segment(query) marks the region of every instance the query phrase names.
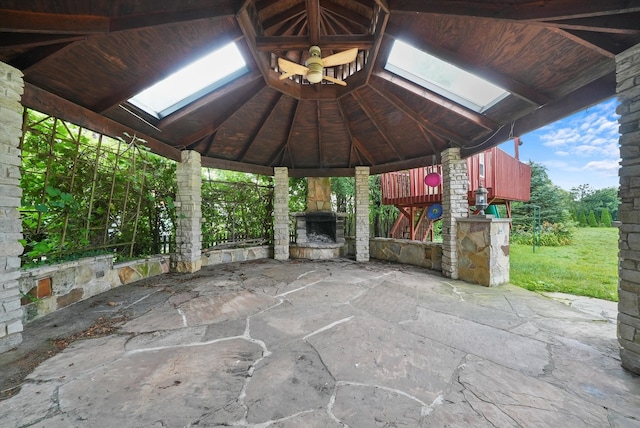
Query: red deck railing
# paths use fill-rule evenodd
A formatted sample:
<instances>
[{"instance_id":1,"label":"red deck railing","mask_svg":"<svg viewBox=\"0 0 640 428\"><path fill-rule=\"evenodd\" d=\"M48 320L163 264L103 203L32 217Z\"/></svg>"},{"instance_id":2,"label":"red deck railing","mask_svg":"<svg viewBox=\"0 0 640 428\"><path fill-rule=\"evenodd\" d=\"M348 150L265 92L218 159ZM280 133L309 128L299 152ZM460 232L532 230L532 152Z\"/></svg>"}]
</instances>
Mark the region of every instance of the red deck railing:
<instances>
[{"instance_id":1,"label":"red deck railing","mask_svg":"<svg viewBox=\"0 0 640 428\"><path fill-rule=\"evenodd\" d=\"M475 199L474 191L482 184L489 192L488 196L490 203L493 199L500 202L509 201L528 201L530 196L531 168L495 146L493 148L467 158L467 172L469 177L468 196L470 205L474 205ZM407 207L414 206L423 206L434 203L442 203L442 184L436 187L427 186L424 182L425 175L434 172L442 174L442 165L436 165L382 174L381 179L383 204Z\"/></svg>"},{"instance_id":2,"label":"red deck railing","mask_svg":"<svg viewBox=\"0 0 640 428\"><path fill-rule=\"evenodd\" d=\"M435 172L442 175L442 165L433 165L413 169L393 172L382 174L381 178L382 192L382 203L386 205L396 205L409 206L440 202L442 198L442 183L436 187L427 186L424 182L425 175Z\"/></svg>"}]
</instances>

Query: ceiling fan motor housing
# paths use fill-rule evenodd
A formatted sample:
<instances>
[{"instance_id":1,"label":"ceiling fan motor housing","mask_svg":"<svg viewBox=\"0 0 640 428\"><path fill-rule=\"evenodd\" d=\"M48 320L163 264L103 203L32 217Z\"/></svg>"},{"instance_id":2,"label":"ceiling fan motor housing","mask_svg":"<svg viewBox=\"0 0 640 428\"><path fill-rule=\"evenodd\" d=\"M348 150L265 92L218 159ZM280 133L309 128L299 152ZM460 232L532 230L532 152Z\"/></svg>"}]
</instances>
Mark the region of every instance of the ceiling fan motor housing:
<instances>
[{"instance_id":1,"label":"ceiling fan motor housing","mask_svg":"<svg viewBox=\"0 0 640 428\"><path fill-rule=\"evenodd\" d=\"M323 65L322 60L320 56L321 52L320 48L317 46L312 46L309 50L310 56L305 62L305 64L309 70L308 71L306 76L307 80L311 83L318 83L322 81L323 71Z\"/></svg>"}]
</instances>

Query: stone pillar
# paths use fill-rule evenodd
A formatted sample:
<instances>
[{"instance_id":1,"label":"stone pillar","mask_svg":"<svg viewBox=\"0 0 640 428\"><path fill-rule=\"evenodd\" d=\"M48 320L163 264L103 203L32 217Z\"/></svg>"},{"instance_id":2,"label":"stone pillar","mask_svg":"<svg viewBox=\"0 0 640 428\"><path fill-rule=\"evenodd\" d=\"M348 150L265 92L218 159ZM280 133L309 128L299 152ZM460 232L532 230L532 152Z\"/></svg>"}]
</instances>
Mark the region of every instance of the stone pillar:
<instances>
[{"instance_id":1,"label":"stone pillar","mask_svg":"<svg viewBox=\"0 0 640 428\"><path fill-rule=\"evenodd\" d=\"M369 167L355 167L355 245L356 261L362 262L369 261L370 256L369 241L370 237L369 214L369 177L370 171Z\"/></svg>"},{"instance_id":2,"label":"stone pillar","mask_svg":"<svg viewBox=\"0 0 640 428\"><path fill-rule=\"evenodd\" d=\"M617 111L620 115L619 121L621 166L619 172L620 180L619 195L621 202L618 215L621 222L619 245L619 270L618 337L621 348L620 354L623 367L640 375L640 198L640 43L634 47L616 56L617 91L619 103Z\"/></svg>"},{"instance_id":3,"label":"stone pillar","mask_svg":"<svg viewBox=\"0 0 640 428\"><path fill-rule=\"evenodd\" d=\"M456 219L457 239L457 254L459 279L469 282L487 286L495 286L505 284L509 282L510 267L509 252L510 247L509 243L510 219L498 219L481 216L473 216L469 218L460 218Z\"/></svg>"},{"instance_id":4,"label":"stone pillar","mask_svg":"<svg viewBox=\"0 0 640 428\"><path fill-rule=\"evenodd\" d=\"M200 154L195 151L181 151L181 161L177 166L177 193L175 202L177 213L176 246L176 252L172 266L176 272L192 273L200 270L202 265L201 255L202 245L202 231L201 192L202 182L201 159Z\"/></svg>"},{"instance_id":5,"label":"stone pillar","mask_svg":"<svg viewBox=\"0 0 640 428\"><path fill-rule=\"evenodd\" d=\"M18 282L21 262L19 256L23 253L23 248L19 241L22 237L22 228L18 210L22 194L20 183L20 167L21 163L19 143L22 132L22 115L23 109L20 103L23 87L22 72L0 61L0 354L9 350L22 343L22 312Z\"/></svg>"},{"instance_id":6,"label":"stone pillar","mask_svg":"<svg viewBox=\"0 0 640 428\"><path fill-rule=\"evenodd\" d=\"M442 152L441 157L442 161L443 179L443 194L442 199L443 203L442 230L443 245L442 264L442 272L444 276L454 279L459 279L458 267L456 233L456 219L468 217L469 210L467 196L467 189L468 181L466 161L460 158L460 152L459 148L451 148Z\"/></svg>"},{"instance_id":7,"label":"stone pillar","mask_svg":"<svg viewBox=\"0 0 640 428\"><path fill-rule=\"evenodd\" d=\"M289 250L289 180L287 167L275 167L274 170L274 235L274 260L288 260L290 255Z\"/></svg>"}]
</instances>

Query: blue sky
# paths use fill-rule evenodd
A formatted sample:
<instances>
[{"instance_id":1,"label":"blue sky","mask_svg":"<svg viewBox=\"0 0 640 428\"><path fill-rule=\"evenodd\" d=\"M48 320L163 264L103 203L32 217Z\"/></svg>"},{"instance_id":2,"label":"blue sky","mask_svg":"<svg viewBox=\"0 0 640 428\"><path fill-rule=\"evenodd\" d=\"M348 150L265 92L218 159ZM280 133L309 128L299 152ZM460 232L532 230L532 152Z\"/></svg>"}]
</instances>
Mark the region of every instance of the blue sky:
<instances>
[{"instance_id":1,"label":"blue sky","mask_svg":"<svg viewBox=\"0 0 640 428\"><path fill-rule=\"evenodd\" d=\"M619 150L618 141L618 116L615 112L618 101L614 98L521 136L523 143L519 148L520 161L526 162L530 160L544 165L552 182L563 189L569 190L582 184L589 184L594 190L609 187L618 187ZM513 142L509 141L499 147L513 155Z\"/></svg>"}]
</instances>

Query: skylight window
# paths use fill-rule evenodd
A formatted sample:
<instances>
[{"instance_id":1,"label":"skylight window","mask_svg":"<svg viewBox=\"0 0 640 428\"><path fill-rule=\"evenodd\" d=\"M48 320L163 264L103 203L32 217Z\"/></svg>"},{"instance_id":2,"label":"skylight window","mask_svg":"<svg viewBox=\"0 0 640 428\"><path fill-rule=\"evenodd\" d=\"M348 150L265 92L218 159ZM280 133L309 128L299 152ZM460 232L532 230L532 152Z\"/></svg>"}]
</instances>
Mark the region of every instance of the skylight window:
<instances>
[{"instance_id":1,"label":"skylight window","mask_svg":"<svg viewBox=\"0 0 640 428\"><path fill-rule=\"evenodd\" d=\"M447 62L398 40L396 40L391 50L385 68L390 71L421 86L480 113L484 111L509 95L507 91L481 78Z\"/></svg>"},{"instance_id":2,"label":"skylight window","mask_svg":"<svg viewBox=\"0 0 640 428\"><path fill-rule=\"evenodd\" d=\"M231 43L210 53L188 65L150 87L144 90L127 101L159 119L167 116L195 100L235 79L248 71L246 64L235 43Z\"/></svg>"}]
</instances>

